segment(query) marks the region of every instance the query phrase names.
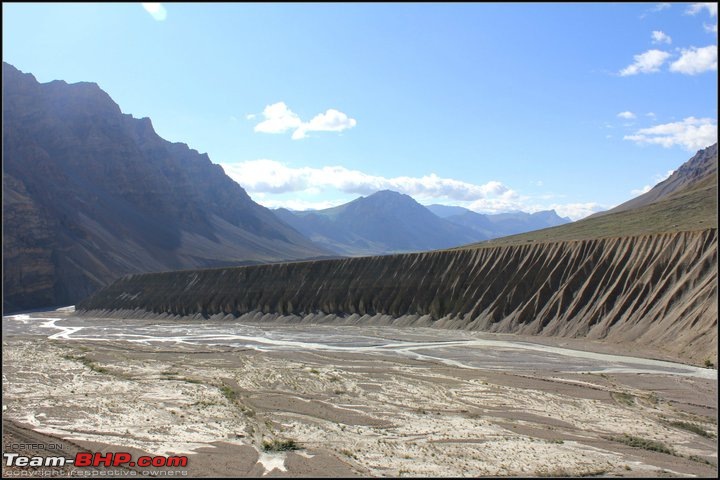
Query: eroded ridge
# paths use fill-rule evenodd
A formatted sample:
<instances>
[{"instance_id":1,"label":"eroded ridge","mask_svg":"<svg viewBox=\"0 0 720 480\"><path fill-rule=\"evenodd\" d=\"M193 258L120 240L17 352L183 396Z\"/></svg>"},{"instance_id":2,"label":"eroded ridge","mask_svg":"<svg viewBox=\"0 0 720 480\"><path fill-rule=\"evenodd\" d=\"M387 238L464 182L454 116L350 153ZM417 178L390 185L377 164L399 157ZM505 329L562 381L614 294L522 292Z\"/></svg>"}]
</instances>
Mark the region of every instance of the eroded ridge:
<instances>
[{"instance_id":1,"label":"eroded ridge","mask_svg":"<svg viewBox=\"0 0 720 480\"><path fill-rule=\"evenodd\" d=\"M531 243L524 245L318 261L126 276L78 305L79 310L121 315L123 311L176 315L240 315L256 312L281 316L296 316L298 321L333 316L331 320L447 327L548 336L583 337L648 345L699 363L710 357L717 364L717 228L699 231L563 242Z\"/></svg>"}]
</instances>

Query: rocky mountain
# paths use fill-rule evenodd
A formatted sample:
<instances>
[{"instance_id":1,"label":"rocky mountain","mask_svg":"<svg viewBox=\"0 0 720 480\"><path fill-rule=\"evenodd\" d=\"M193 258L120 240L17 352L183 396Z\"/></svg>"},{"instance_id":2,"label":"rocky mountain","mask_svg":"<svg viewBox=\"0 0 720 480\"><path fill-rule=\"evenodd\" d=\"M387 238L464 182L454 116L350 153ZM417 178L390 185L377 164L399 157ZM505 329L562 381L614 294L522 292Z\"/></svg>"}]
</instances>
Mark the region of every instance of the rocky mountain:
<instances>
[{"instance_id":1,"label":"rocky mountain","mask_svg":"<svg viewBox=\"0 0 720 480\"><path fill-rule=\"evenodd\" d=\"M346 204L323 210L295 212L285 209L274 210L278 217L318 244L344 255L368 255L439 249L461 245L488 238L471 230L438 217L407 195L385 190L365 197L361 197Z\"/></svg>"},{"instance_id":2,"label":"rocky mountain","mask_svg":"<svg viewBox=\"0 0 720 480\"><path fill-rule=\"evenodd\" d=\"M540 211L533 214L519 211L499 214L481 214L458 206L430 205L426 206L430 211L443 218L458 225L471 230L484 238L489 239L501 237L555 226L570 223L572 219L565 217L560 217L554 210Z\"/></svg>"},{"instance_id":3,"label":"rocky mountain","mask_svg":"<svg viewBox=\"0 0 720 480\"><path fill-rule=\"evenodd\" d=\"M181 143L171 143L157 136L149 118L137 119L122 113L118 105L94 83L37 82L35 78L3 62L3 310L22 309L73 303L127 273L233 265L324 256L327 252L278 219L272 212L252 201L245 191L206 156Z\"/></svg>"}]
</instances>

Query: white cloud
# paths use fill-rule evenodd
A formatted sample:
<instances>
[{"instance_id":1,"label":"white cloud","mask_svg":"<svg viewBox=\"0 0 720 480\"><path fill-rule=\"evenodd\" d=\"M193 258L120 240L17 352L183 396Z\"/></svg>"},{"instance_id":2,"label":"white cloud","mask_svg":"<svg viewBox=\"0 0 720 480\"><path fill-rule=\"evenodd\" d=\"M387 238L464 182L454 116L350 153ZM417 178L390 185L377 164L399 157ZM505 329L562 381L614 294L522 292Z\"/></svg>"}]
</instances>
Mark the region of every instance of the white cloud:
<instances>
[{"instance_id":1,"label":"white cloud","mask_svg":"<svg viewBox=\"0 0 720 480\"><path fill-rule=\"evenodd\" d=\"M695 15L699 13L703 10L706 9L712 18L713 17L717 16L717 3L711 2L713 3L707 2L709 3L694 3L687 7L685 14L690 15Z\"/></svg>"},{"instance_id":2,"label":"white cloud","mask_svg":"<svg viewBox=\"0 0 720 480\"><path fill-rule=\"evenodd\" d=\"M717 34L718 32L718 24L713 24L715 25L710 24L710 25L703 23L703 26L706 32L711 33L713 33Z\"/></svg>"},{"instance_id":3,"label":"white cloud","mask_svg":"<svg viewBox=\"0 0 720 480\"><path fill-rule=\"evenodd\" d=\"M302 124L293 134L291 138L298 139L306 138L309 131L332 131L339 132L354 127L357 123L355 119L349 117L344 113L334 109L329 109L324 113L318 114L309 122Z\"/></svg>"},{"instance_id":4,"label":"white cloud","mask_svg":"<svg viewBox=\"0 0 720 480\"><path fill-rule=\"evenodd\" d=\"M652 43L654 44L658 44L662 43L671 44L672 42L672 38L668 35L661 31L653 31L651 35L652 37Z\"/></svg>"},{"instance_id":5,"label":"white cloud","mask_svg":"<svg viewBox=\"0 0 720 480\"><path fill-rule=\"evenodd\" d=\"M515 193L500 182L492 181L479 185L448 178L444 178L431 174L420 177L387 177L372 175L356 170L351 170L341 166L328 166L320 168L305 167L293 168L273 160L262 159L231 164L221 164L227 174L250 192L264 192L279 193L309 191L314 188L320 189L333 188L343 192L364 195L371 194L380 190L389 189L410 195L433 198L445 198L463 201L472 201L483 198L496 197L508 198Z\"/></svg>"},{"instance_id":6,"label":"white cloud","mask_svg":"<svg viewBox=\"0 0 720 480\"><path fill-rule=\"evenodd\" d=\"M248 120L252 120L256 118L256 114L248 114L244 117Z\"/></svg>"},{"instance_id":7,"label":"white cloud","mask_svg":"<svg viewBox=\"0 0 720 480\"><path fill-rule=\"evenodd\" d=\"M293 131L291 138L295 140L307 138L307 132L320 131L327 131L340 132L353 127L357 124L356 120L347 116L346 114L335 109L329 109L325 112L317 115L308 122L303 122L298 115L288 108L284 102L278 102L274 104L266 106L263 112L264 120L253 128L257 132L278 134ZM252 114L247 116L248 119L252 119L256 116Z\"/></svg>"},{"instance_id":8,"label":"white cloud","mask_svg":"<svg viewBox=\"0 0 720 480\"><path fill-rule=\"evenodd\" d=\"M298 116L288 108L284 102L279 102L274 104L266 106L263 111L263 115L265 120L255 126L253 131L267 133L284 133L290 130L299 128L303 123Z\"/></svg>"},{"instance_id":9,"label":"white cloud","mask_svg":"<svg viewBox=\"0 0 720 480\"><path fill-rule=\"evenodd\" d=\"M141 3L142 7L157 21L164 21L167 17L167 12L164 6L160 3Z\"/></svg>"},{"instance_id":10,"label":"white cloud","mask_svg":"<svg viewBox=\"0 0 720 480\"><path fill-rule=\"evenodd\" d=\"M717 58L718 48L714 45L710 45L702 48L691 47L690 49L682 49L680 58L670 65L670 71L691 75L695 75L708 71L717 71Z\"/></svg>"},{"instance_id":11,"label":"white cloud","mask_svg":"<svg viewBox=\"0 0 720 480\"><path fill-rule=\"evenodd\" d=\"M636 117L636 115L632 112L628 111L624 111L617 114L617 117L625 119L635 119Z\"/></svg>"},{"instance_id":12,"label":"white cloud","mask_svg":"<svg viewBox=\"0 0 720 480\"><path fill-rule=\"evenodd\" d=\"M648 117L652 118L656 118L656 114L653 112L647 112L649 113L644 114Z\"/></svg>"},{"instance_id":13,"label":"white cloud","mask_svg":"<svg viewBox=\"0 0 720 480\"><path fill-rule=\"evenodd\" d=\"M665 148L669 148L675 146L680 146L689 151L694 151L709 146L717 141L717 125L715 121L709 118L702 118L688 117L682 121L658 125L648 128L638 130L635 134L624 136L624 139L636 142L638 144L655 144L660 145Z\"/></svg>"},{"instance_id":14,"label":"white cloud","mask_svg":"<svg viewBox=\"0 0 720 480\"><path fill-rule=\"evenodd\" d=\"M651 73L658 72L660 68L670 56L670 53L654 49L634 56L634 63L620 71L620 76L628 76L640 73Z\"/></svg>"}]
</instances>

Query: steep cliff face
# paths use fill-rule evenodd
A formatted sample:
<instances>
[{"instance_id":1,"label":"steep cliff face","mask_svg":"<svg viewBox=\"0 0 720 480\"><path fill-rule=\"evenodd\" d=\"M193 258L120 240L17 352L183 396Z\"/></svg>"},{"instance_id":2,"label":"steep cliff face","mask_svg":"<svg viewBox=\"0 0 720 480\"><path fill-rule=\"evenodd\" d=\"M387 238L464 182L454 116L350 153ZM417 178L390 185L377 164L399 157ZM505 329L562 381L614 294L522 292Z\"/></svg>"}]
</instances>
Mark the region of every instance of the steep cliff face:
<instances>
[{"instance_id":1,"label":"steep cliff face","mask_svg":"<svg viewBox=\"0 0 720 480\"><path fill-rule=\"evenodd\" d=\"M717 229L699 231L497 247L373 257L126 276L78 305L79 310L135 310L176 315L242 314L258 312L297 316L298 321L311 314L332 314L340 317L363 316L359 321L402 319L403 323L490 331L637 342L696 361L717 357Z\"/></svg>"},{"instance_id":2,"label":"steep cliff face","mask_svg":"<svg viewBox=\"0 0 720 480\"><path fill-rule=\"evenodd\" d=\"M94 83L37 82L34 77L3 63L3 173L4 193L12 198L2 204L6 241L3 247L4 273L4 309L13 309L72 303L127 273L216 266L315 257L328 253L276 218L271 211L253 202L244 190L207 157L184 144L167 142L156 134L149 119L136 119L122 112L109 96Z\"/></svg>"}]
</instances>

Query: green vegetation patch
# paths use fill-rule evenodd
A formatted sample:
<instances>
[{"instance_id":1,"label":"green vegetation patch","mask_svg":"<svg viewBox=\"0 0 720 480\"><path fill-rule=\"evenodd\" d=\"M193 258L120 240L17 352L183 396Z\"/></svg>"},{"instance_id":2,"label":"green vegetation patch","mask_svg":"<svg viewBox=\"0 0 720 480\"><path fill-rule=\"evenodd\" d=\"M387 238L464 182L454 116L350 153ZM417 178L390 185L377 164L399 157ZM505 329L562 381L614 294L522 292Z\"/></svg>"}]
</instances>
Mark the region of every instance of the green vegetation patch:
<instances>
[{"instance_id":1,"label":"green vegetation patch","mask_svg":"<svg viewBox=\"0 0 720 480\"><path fill-rule=\"evenodd\" d=\"M612 396L617 402L625 405L632 406L635 404L635 399L634 395L623 392L612 392Z\"/></svg>"}]
</instances>

